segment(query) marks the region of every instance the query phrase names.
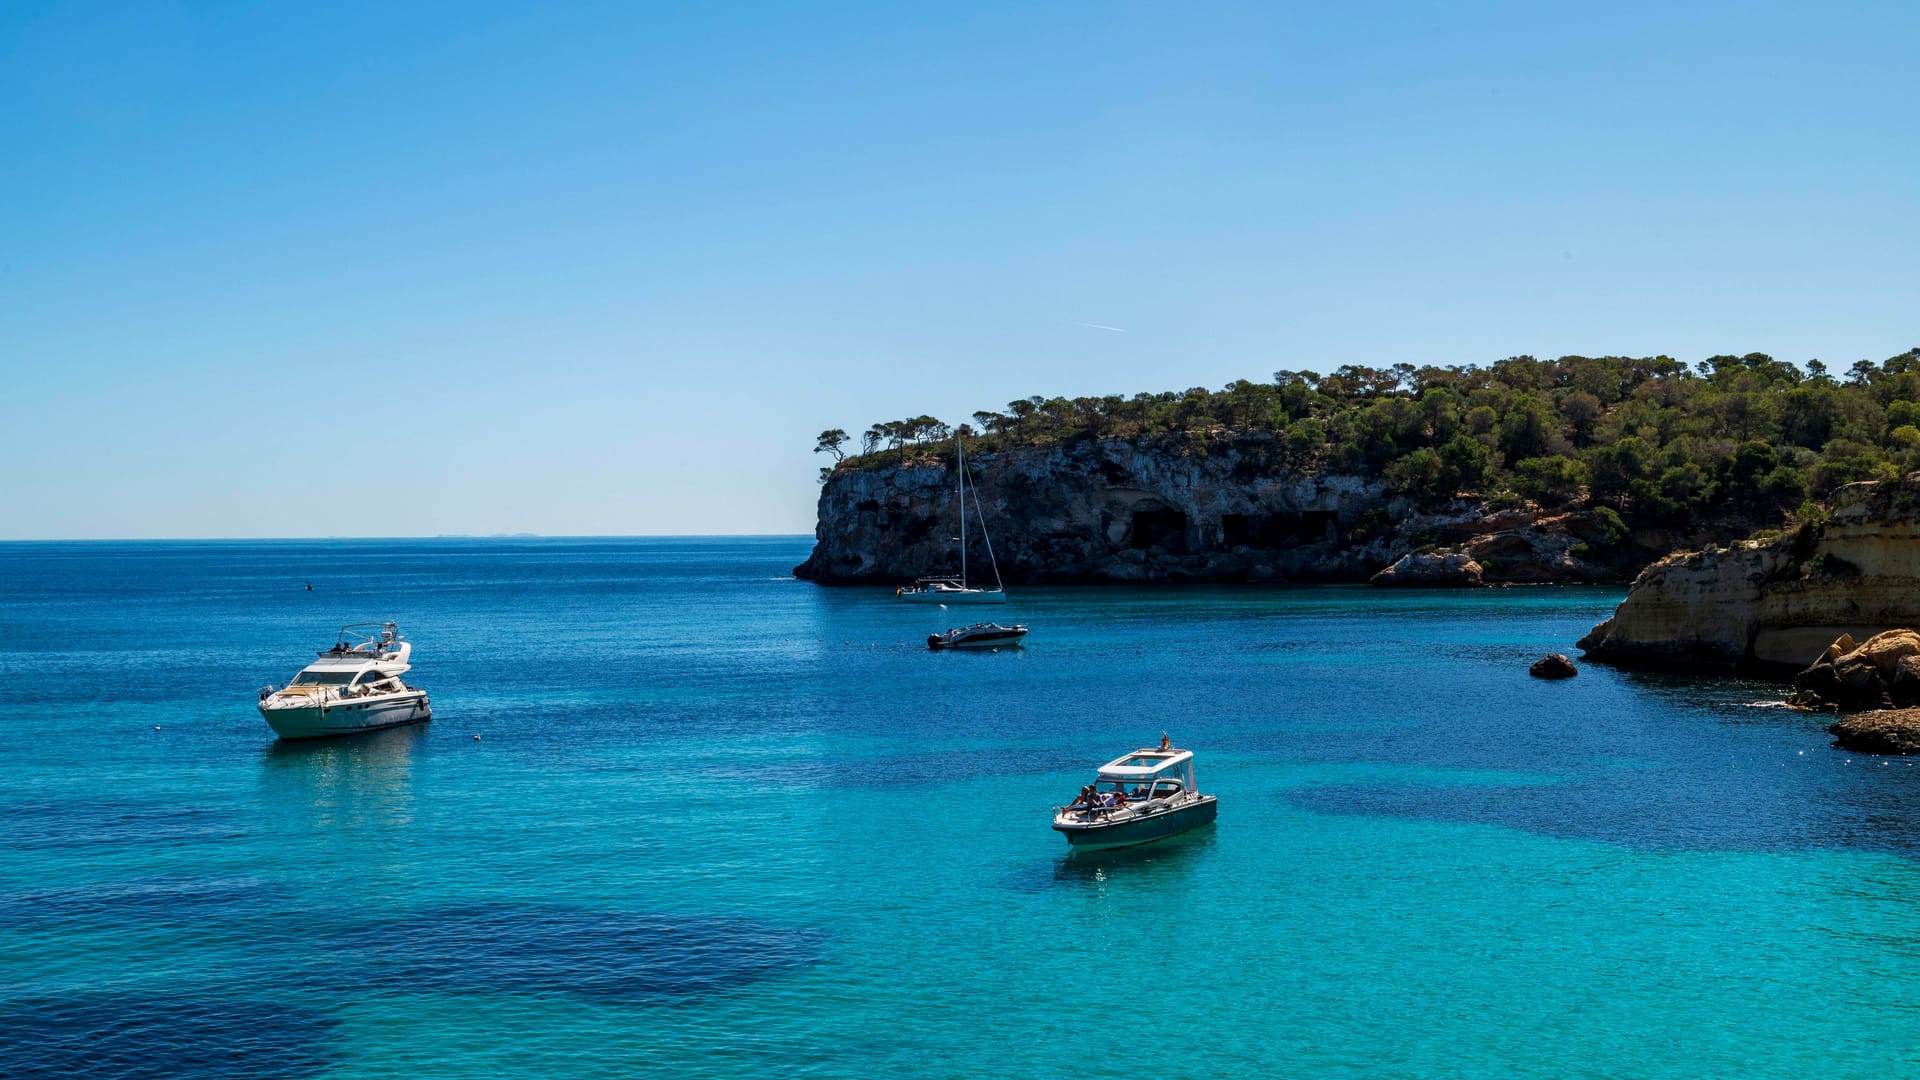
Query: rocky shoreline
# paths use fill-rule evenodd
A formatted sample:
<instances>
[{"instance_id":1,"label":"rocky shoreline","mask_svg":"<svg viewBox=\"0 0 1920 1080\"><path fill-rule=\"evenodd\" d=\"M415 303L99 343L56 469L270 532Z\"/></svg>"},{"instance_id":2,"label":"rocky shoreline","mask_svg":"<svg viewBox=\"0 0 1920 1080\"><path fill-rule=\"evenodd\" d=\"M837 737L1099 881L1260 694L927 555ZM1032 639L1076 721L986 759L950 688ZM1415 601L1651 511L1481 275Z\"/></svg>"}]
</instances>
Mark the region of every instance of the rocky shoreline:
<instances>
[{"instance_id":1,"label":"rocky shoreline","mask_svg":"<svg viewBox=\"0 0 1920 1080\"><path fill-rule=\"evenodd\" d=\"M1647 566L1612 617L1598 625L1578 643L1588 659L1617 665L1720 671L1801 669L1844 634L1862 642L1885 630L1920 624L1920 472L1898 481L1856 483L1834 493L1826 521L1808 521L1773 538L1676 553Z\"/></svg>"},{"instance_id":2,"label":"rocky shoreline","mask_svg":"<svg viewBox=\"0 0 1920 1080\"><path fill-rule=\"evenodd\" d=\"M1465 496L1439 506L1421 506L1393 494L1379 477L1298 472L1270 435L1257 434L1164 446L1127 439L1092 439L969 455L969 482L984 514L1002 575L1008 583L1371 582L1385 586L1445 587L1532 583L1623 582L1679 539L1662 531L1631 534L1609 514L1579 509L1550 510L1509 497L1502 503ZM815 549L794 574L822 584L895 584L957 568L955 476L950 458L927 454L891 465L835 468L820 491ZM984 562L985 546L975 537L969 560Z\"/></svg>"}]
</instances>

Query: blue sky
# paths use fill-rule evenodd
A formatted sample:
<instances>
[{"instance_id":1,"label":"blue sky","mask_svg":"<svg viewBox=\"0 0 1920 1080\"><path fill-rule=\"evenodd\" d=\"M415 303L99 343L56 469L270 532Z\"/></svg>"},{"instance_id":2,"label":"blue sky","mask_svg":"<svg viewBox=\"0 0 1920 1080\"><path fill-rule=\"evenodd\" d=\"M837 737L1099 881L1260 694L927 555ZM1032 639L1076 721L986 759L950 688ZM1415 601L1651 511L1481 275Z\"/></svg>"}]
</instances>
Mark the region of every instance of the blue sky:
<instances>
[{"instance_id":1,"label":"blue sky","mask_svg":"<svg viewBox=\"0 0 1920 1080\"><path fill-rule=\"evenodd\" d=\"M810 532L818 431L927 412L953 420L1019 396L1175 389L1344 363L1465 363L1518 354L1764 352L1843 366L1920 345L1920 148L1913 69L1920 5L684 4L69 4L12 0L0 21L0 538Z\"/></svg>"}]
</instances>

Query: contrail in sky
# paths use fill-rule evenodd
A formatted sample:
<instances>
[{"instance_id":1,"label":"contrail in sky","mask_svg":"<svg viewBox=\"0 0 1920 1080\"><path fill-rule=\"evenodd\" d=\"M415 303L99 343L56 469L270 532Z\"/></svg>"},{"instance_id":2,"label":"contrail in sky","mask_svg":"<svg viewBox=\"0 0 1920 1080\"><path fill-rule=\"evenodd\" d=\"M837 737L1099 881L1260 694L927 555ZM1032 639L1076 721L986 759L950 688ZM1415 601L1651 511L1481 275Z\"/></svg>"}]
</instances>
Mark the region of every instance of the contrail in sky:
<instances>
[{"instance_id":1,"label":"contrail in sky","mask_svg":"<svg viewBox=\"0 0 1920 1080\"><path fill-rule=\"evenodd\" d=\"M1117 327L1082 322L1078 324L1085 327L1115 332L1124 333L1128 332L1126 329Z\"/></svg>"}]
</instances>

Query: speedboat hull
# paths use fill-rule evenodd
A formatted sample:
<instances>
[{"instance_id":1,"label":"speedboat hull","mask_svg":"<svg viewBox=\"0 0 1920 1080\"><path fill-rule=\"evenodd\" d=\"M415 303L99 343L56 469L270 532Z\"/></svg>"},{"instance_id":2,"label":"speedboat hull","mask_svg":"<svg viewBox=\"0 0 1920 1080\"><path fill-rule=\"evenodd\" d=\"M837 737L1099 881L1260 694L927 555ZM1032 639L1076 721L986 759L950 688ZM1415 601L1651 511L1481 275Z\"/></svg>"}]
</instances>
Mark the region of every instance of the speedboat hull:
<instances>
[{"instance_id":1,"label":"speedboat hull","mask_svg":"<svg viewBox=\"0 0 1920 1080\"><path fill-rule=\"evenodd\" d=\"M995 624L988 624L950 630L944 633L930 634L928 640L928 647L933 650L956 649L985 649L1020 646L1029 631L1025 626L1006 627Z\"/></svg>"},{"instance_id":2,"label":"speedboat hull","mask_svg":"<svg viewBox=\"0 0 1920 1080\"><path fill-rule=\"evenodd\" d=\"M950 590L902 590L899 594L899 599L912 603L955 604L1003 604L1006 598L1003 590L954 589Z\"/></svg>"},{"instance_id":3,"label":"speedboat hull","mask_svg":"<svg viewBox=\"0 0 1920 1080\"><path fill-rule=\"evenodd\" d=\"M1053 828L1063 834L1074 851L1097 851L1134 846L1168 838L1213 822L1217 813L1217 797L1210 795L1199 795L1164 809L1149 808L1144 812L1130 810L1104 816L1097 812L1084 815L1063 814L1056 817Z\"/></svg>"},{"instance_id":4,"label":"speedboat hull","mask_svg":"<svg viewBox=\"0 0 1920 1080\"><path fill-rule=\"evenodd\" d=\"M282 739L320 738L354 734L431 720L430 702L425 691L409 690L404 692L363 699L334 700L318 703L277 704L270 699L259 704L259 710L271 729Z\"/></svg>"}]
</instances>

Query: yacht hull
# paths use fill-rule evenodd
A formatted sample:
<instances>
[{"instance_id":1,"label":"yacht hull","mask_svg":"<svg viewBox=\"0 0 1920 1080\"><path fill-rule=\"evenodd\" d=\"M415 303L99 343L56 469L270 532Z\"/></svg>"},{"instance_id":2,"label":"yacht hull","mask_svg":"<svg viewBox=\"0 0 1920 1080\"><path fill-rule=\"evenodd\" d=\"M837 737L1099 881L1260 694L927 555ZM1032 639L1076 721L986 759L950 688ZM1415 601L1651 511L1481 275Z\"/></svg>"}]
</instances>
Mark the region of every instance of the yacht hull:
<instances>
[{"instance_id":1,"label":"yacht hull","mask_svg":"<svg viewBox=\"0 0 1920 1080\"><path fill-rule=\"evenodd\" d=\"M1063 820L1064 815L1055 818L1054 829L1063 833L1073 851L1097 851L1134 846L1167 838L1213 822L1217 813L1217 797L1202 795L1179 806L1153 813L1118 819L1096 819L1092 821Z\"/></svg>"},{"instance_id":2,"label":"yacht hull","mask_svg":"<svg viewBox=\"0 0 1920 1080\"><path fill-rule=\"evenodd\" d=\"M323 705L274 706L268 702L261 703L259 710L271 729L282 739L320 738L354 734L431 720L430 702L425 691L411 690L396 694L383 695L376 698L329 702Z\"/></svg>"},{"instance_id":3,"label":"yacht hull","mask_svg":"<svg viewBox=\"0 0 1920 1080\"><path fill-rule=\"evenodd\" d=\"M1000 590L975 590L929 591L908 590L899 592L899 599L912 603L953 604L1000 604L1005 602L1005 593Z\"/></svg>"},{"instance_id":4,"label":"yacht hull","mask_svg":"<svg viewBox=\"0 0 1920 1080\"><path fill-rule=\"evenodd\" d=\"M930 635L928 644L930 649L938 651L952 649L990 649L1020 646L1027 634L1026 630L983 633L978 635L947 641L942 635Z\"/></svg>"}]
</instances>

